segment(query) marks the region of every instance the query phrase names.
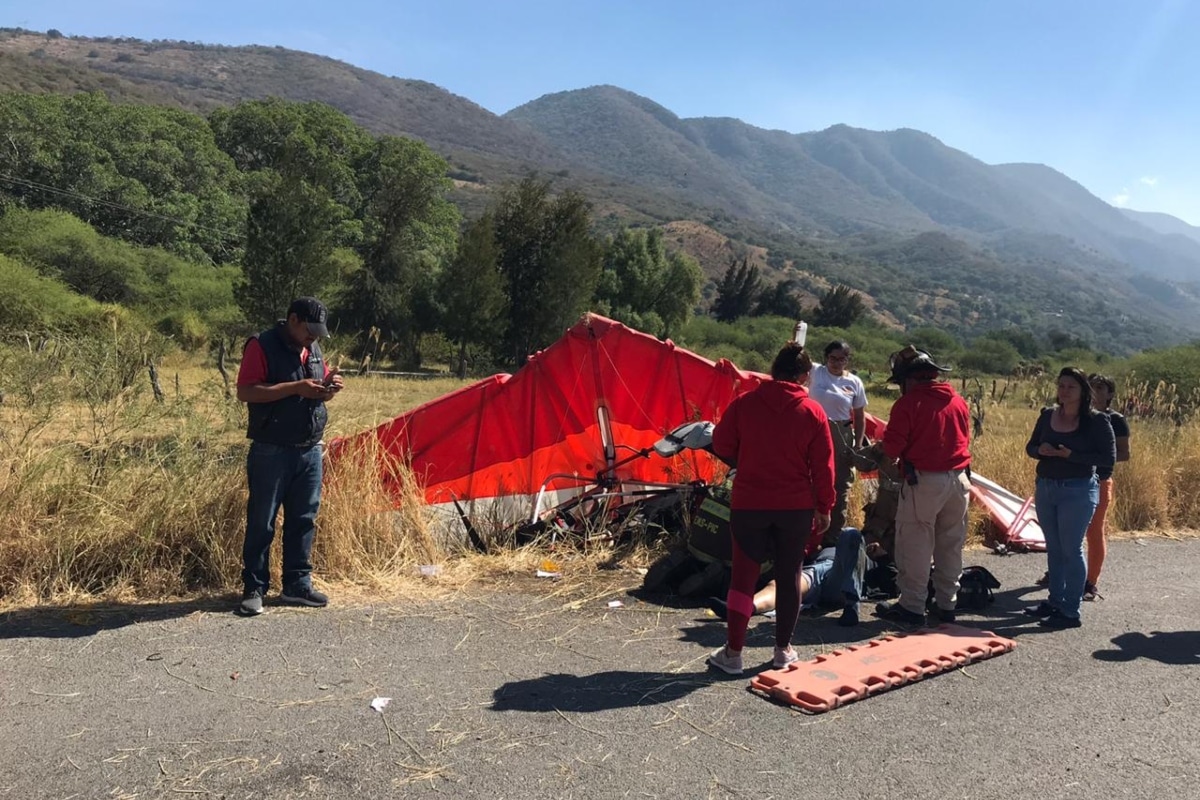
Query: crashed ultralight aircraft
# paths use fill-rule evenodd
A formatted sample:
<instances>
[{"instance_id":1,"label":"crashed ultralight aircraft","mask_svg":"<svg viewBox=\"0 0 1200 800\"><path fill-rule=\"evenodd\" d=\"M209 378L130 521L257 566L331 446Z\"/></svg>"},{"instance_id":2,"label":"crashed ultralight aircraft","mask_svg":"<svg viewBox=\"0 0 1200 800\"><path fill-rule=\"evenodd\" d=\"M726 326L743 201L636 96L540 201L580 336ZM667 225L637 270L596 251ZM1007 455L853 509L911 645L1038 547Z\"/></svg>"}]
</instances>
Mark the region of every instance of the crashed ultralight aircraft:
<instances>
[{"instance_id":1,"label":"crashed ultralight aircraft","mask_svg":"<svg viewBox=\"0 0 1200 800\"><path fill-rule=\"evenodd\" d=\"M625 486L682 484L710 480L723 469L709 452L687 448L666 457L654 451L654 444L685 423L718 419L733 398L756 387L767 376L738 369L726 360L712 361L598 315L587 314L559 340L533 355L517 373L494 375L415 408L371 430L331 444L331 458L373 439L383 457L405 460L424 488L426 503L448 516L457 516L456 501L467 515L515 521L602 483Z\"/></svg>"},{"instance_id":2,"label":"crashed ultralight aircraft","mask_svg":"<svg viewBox=\"0 0 1200 800\"><path fill-rule=\"evenodd\" d=\"M532 355L517 373L494 375L426 403L372 429L331 443L330 458L335 462L345 452L368 444L385 461L406 463L423 488L424 500L440 517L453 522L473 518L508 523L537 519L544 511L598 487L619 498L645 487L668 489L694 483L709 483L725 469L710 452L689 446L662 447L686 423L718 420L733 398L758 386L768 376L739 369L724 359L715 362L591 312L547 348ZM987 508L1003 540L1023 549L1043 549L1034 508L985 479L974 481L973 496ZM868 436L881 438L886 424L868 414ZM399 495L398 472L385 469L387 488Z\"/></svg>"}]
</instances>

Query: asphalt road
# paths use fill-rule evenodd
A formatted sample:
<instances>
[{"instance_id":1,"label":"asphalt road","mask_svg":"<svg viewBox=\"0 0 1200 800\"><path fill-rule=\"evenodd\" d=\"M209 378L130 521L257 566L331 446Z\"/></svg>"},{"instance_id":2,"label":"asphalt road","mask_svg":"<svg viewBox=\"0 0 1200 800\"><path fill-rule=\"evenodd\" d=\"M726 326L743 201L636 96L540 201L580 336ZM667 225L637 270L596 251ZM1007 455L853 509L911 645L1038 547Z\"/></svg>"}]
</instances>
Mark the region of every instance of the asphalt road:
<instances>
[{"instance_id":1,"label":"asphalt road","mask_svg":"<svg viewBox=\"0 0 1200 800\"><path fill-rule=\"evenodd\" d=\"M969 553L968 563L983 563L1004 583L989 613L963 620L1019 642L1010 653L817 715L806 715L747 692L747 679L720 679L705 669L703 657L724 641L723 625L696 610L662 607L621 593L573 600L534 580L514 592L482 591L416 607L400 601L316 611L276 608L256 619L235 618L225 600L95 611L25 610L0 617L0 798L292 797L683 798L1047 798L1200 797L1200 541L1147 540L1113 542L1099 602L1086 605L1084 628L1047 632L1018 615L1020 607L1043 596L1031 586L1045 564L1041 556ZM841 629L829 618L802 617L796 636L804 657L885 633L887 627L866 615L859 628ZM771 656L772 622L757 620L746 661L764 664ZM376 697L392 698L381 713L370 708Z\"/></svg>"}]
</instances>

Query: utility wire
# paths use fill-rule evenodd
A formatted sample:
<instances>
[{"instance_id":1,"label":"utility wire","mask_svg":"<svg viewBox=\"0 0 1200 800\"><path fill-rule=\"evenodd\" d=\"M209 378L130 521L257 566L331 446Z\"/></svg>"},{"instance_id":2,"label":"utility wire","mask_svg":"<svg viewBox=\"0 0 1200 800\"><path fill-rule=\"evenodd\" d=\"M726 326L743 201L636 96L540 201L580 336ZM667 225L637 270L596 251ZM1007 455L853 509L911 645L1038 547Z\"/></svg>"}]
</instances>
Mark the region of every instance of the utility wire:
<instances>
[{"instance_id":1,"label":"utility wire","mask_svg":"<svg viewBox=\"0 0 1200 800\"><path fill-rule=\"evenodd\" d=\"M238 234L228 231L210 227L197 222L185 220L138 208L128 206L99 198L90 196L74 190L62 189L35 181L6 174L0 172L0 179L16 185L23 186L51 193L73 198L142 216L159 219L179 225L213 233L229 238L237 238Z\"/></svg>"}]
</instances>

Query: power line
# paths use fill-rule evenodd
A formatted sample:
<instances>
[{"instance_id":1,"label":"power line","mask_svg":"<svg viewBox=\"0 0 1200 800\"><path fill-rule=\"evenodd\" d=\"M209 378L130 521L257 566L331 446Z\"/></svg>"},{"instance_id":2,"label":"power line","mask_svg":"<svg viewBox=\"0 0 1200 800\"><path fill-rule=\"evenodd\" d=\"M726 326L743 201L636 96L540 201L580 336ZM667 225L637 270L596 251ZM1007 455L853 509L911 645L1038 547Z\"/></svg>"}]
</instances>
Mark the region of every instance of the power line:
<instances>
[{"instance_id":1,"label":"power line","mask_svg":"<svg viewBox=\"0 0 1200 800\"><path fill-rule=\"evenodd\" d=\"M228 238L237 238L238 234L229 231L213 228L194 221L190 221L168 216L144 209L132 207L95 197L73 190L59 188L38 182L0 172L0 179L19 186L23 186L100 205L134 214L166 221L182 226L210 232Z\"/></svg>"}]
</instances>

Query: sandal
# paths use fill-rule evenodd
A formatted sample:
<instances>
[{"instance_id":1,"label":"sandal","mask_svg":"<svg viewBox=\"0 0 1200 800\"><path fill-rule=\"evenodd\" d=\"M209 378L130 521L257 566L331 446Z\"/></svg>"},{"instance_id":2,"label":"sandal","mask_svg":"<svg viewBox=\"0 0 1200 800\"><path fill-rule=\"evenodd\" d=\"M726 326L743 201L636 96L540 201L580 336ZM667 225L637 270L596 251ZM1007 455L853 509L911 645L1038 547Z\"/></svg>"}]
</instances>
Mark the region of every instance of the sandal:
<instances>
[{"instance_id":1,"label":"sandal","mask_svg":"<svg viewBox=\"0 0 1200 800\"><path fill-rule=\"evenodd\" d=\"M1091 601L1102 600L1103 596L1098 591L1096 584L1087 581L1082 598L1085 601Z\"/></svg>"}]
</instances>

